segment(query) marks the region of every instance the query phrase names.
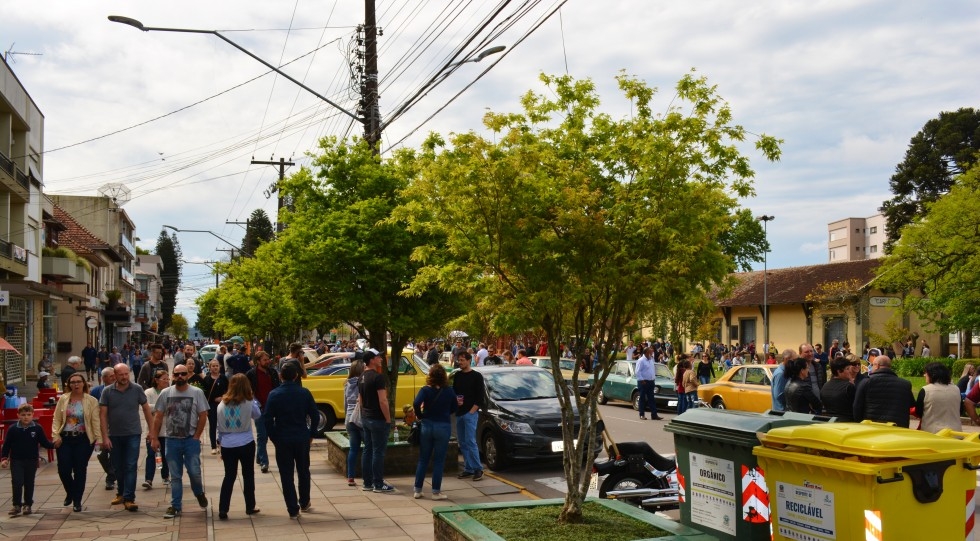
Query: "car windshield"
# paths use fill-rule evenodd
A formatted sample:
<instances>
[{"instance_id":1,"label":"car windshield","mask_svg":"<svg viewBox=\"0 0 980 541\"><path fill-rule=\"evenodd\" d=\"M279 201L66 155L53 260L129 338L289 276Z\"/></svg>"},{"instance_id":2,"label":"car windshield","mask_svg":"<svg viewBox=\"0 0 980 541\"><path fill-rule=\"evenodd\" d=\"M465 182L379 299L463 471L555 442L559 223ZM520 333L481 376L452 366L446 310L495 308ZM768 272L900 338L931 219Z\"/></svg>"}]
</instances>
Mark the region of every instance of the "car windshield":
<instances>
[{"instance_id":1,"label":"car windshield","mask_svg":"<svg viewBox=\"0 0 980 541\"><path fill-rule=\"evenodd\" d=\"M502 401L515 401L557 397L554 381L550 373L543 370L508 370L506 371L484 373L485 383L490 396L495 400Z\"/></svg>"},{"instance_id":2,"label":"car windshield","mask_svg":"<svg viewBox=\"0 0 980 541\"><path fill-rule=\"evenodd\" d=\"M671 379L674 377L670 370L667 366L663 364L659 363L655 364L656 372L656 377Z\"/></svg>"}]
</instances>

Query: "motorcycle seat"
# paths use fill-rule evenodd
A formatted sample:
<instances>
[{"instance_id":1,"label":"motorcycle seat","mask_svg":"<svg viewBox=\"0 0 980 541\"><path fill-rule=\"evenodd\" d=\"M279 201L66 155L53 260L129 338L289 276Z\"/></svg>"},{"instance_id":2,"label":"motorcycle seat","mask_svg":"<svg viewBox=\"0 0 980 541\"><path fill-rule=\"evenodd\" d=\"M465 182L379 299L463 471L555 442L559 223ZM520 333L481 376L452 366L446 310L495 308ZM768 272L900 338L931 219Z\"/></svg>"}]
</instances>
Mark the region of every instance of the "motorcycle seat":
<instances>
[{"instance_id":1,"label":"motorcycle seat","mask_svg":"<svg viewBox=\"0 0 980 541\"><path fill-rule=\"evenodd\" d=\"M660 471L669 472L674 470L676 466L675 461L670 458L665 458L658 453L646 442L622 442L617 445L620 455L624 458L637 455L642 456L644 460L656 469Z\"/></svg>"}]
</instances>

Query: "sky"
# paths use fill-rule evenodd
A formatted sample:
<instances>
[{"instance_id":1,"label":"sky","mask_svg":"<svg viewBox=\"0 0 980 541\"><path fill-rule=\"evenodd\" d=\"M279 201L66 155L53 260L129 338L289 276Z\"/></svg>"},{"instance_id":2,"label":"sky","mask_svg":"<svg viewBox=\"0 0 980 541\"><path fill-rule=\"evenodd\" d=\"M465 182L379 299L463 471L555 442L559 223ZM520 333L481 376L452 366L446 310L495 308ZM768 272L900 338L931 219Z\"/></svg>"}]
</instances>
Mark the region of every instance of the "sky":
<instances>
[{"instance_id":1,"label":"sky","mask_svg":"<svg viewBox=\"0 0 980 541\"><path fill-rule=\"evenodd\" d=\"M793 2L770 0L747 2L689 0L685 2L551 0L499 3L378 0L380 109L386 125L382 147L417 146L428 133L487 132L480 122L485 111L519 111L519 97L529 90L544 91L538 74L566 74L595 81L605 111L618 118L629 114L629 105L616 90L614 76L625 71L660 89L652 105L666 111L676 82L693 68L709 80L732 107L735 121L754 134L763 133L784 139L782 160L768 164L747 140L743 148L756 170L755 196L742 202L755 213L776 216L766 227L772 247L767 263L770 269L827 262L827 223L845 217L870 217L890 194L888 181L912 136L942 111L979 106L980 4L969 1L866 0ZM244 228L226 222L243 221L259 207L275 221L276 200L263 194L277 178L277 167L250 164L250 160L293 160L287 174L308 163L320 137L357 135L362 129L345 114L212 35L142 31L106 20L108 15L125 15L153 27L215 30L352 113L357 107L350 69L357 25L364 21L364 3L338 0L299 0L275 3L221 0L149 2L47 0L42 3L0 2L0 43L9 64L45 116L44 188L46 193L96 195L100 187L121 183L131 194L124 207L136 224L137 245L152 250L164 223L181 229L210 231L238 246ZM186 264L177 308L193 325L197 317L194 299L215 284L206 264ZM186 260L194 263L228 258L227 244L207 233L177 233ZM391 119L392 113L431 79L443 79L403 114ZM442 69L497 44L507 46L505 53Z\"/></svg>"}]
</instances>

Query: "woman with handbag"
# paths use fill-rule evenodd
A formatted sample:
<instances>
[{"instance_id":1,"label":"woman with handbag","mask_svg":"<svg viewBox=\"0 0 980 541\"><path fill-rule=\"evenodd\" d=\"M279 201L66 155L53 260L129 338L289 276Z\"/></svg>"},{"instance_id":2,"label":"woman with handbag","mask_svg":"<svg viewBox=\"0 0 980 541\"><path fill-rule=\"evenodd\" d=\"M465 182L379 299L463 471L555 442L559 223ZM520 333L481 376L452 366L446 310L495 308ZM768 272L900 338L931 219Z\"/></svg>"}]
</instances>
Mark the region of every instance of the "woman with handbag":
<instances>
[{"instance_id":1,"label":"woman with handbag","mask_svg":"<svg viewBox=\"0 0 980 541\"><path fill-rule=\"evenodd\" d=\"M432 500L444 500L448 497L441 492L441 487L444 465L451 433L450 416L456 411L457 399L454 391L448 387L448 379L444 366L437 364L430 368L427 378L427 385L420 390L413 403L416 414L421 421L420 446L414 486L414 499L421 498L426 471L431 459L432 465Z\"/></svg>"},{"instance_id":2,"label":"woman with handbag","mask_svg":"<svg viewBox=\"0 0 980 541\"><path fill-rule=\"evenodd\" d=\"M347 480L349 486L356 486L355 474L357 459L360 452L363 439L363 431L360 421L359 382L365 369L363 360L357 360L352 363L344 389L345 395L345 424L348 435L349 445L349 450L347 462Z\"/></svg>"},{"instance_id":3,"label":"woman with handbag","mask_svg":"<svg viewBox=\"0 0 980 541\"><path fill-rule=\"evenodd\" d=\"M203 378L204 390L207 397L210 408L208 414L209 435L212 455L217 455L216 433L218 405L222 402L223 397L227 391L229 386L228 380L225 375L221 373L221 366L220 362L216 360L212 360L208 365L209 373Z\"/></svg>"},{"instance_id":4,"label":"woman with handbag","mask_svg":"<svg viewBox=\"0 0 980 541\"><path fill-rule=\"evenodd\" d=\"M52 439L57 446L58 473L66 493L65 506L72 505L75 512L82 511L81 501L85 491L87 467L97 439L101 434L101 422L98 401L89 394L89 386L83 373L77 372L67 377L68 388L58 400L53 416Z\"/></svg>"}]
</instances>

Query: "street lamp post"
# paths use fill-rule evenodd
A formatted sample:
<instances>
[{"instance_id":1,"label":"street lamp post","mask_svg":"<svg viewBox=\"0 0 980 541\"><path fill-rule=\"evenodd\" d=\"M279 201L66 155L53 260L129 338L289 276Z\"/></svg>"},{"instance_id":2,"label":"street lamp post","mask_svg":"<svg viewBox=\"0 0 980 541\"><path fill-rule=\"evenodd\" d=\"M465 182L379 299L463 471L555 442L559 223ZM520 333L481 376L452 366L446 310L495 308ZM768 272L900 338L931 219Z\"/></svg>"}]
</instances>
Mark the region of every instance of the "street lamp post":
<instances>
[{"instance_id":1,"label":"street lamp post","mask_svg":"<svg viewBox=\"0 0 980 541\"><path fill-rule=\"evenodd\" d=\"M764 231L764 235L766 242L764 253L764 272L763 276L764 280L763 303L763 332L765 348L768 351L769 337L767 286L767 257L768 249L767 226L768 222L776 218L771 215L763 215L755 218L763 223Z\"/></svg>"},{"instance_id":2,"label":"street lamp post","mask_svg":"<svg viewBox=\"0 0 980 541\"><path fill-rule=\"evenodd\" d=\"M246 252L228 240L209 230L194 230L180 229L173 226L165 224L161 226L166 229L169 229L175 232L190 233L206 233L211 235L232 247L234 249L246 256L250 257L253 255Z\"/></svg>"}]
</instances>

